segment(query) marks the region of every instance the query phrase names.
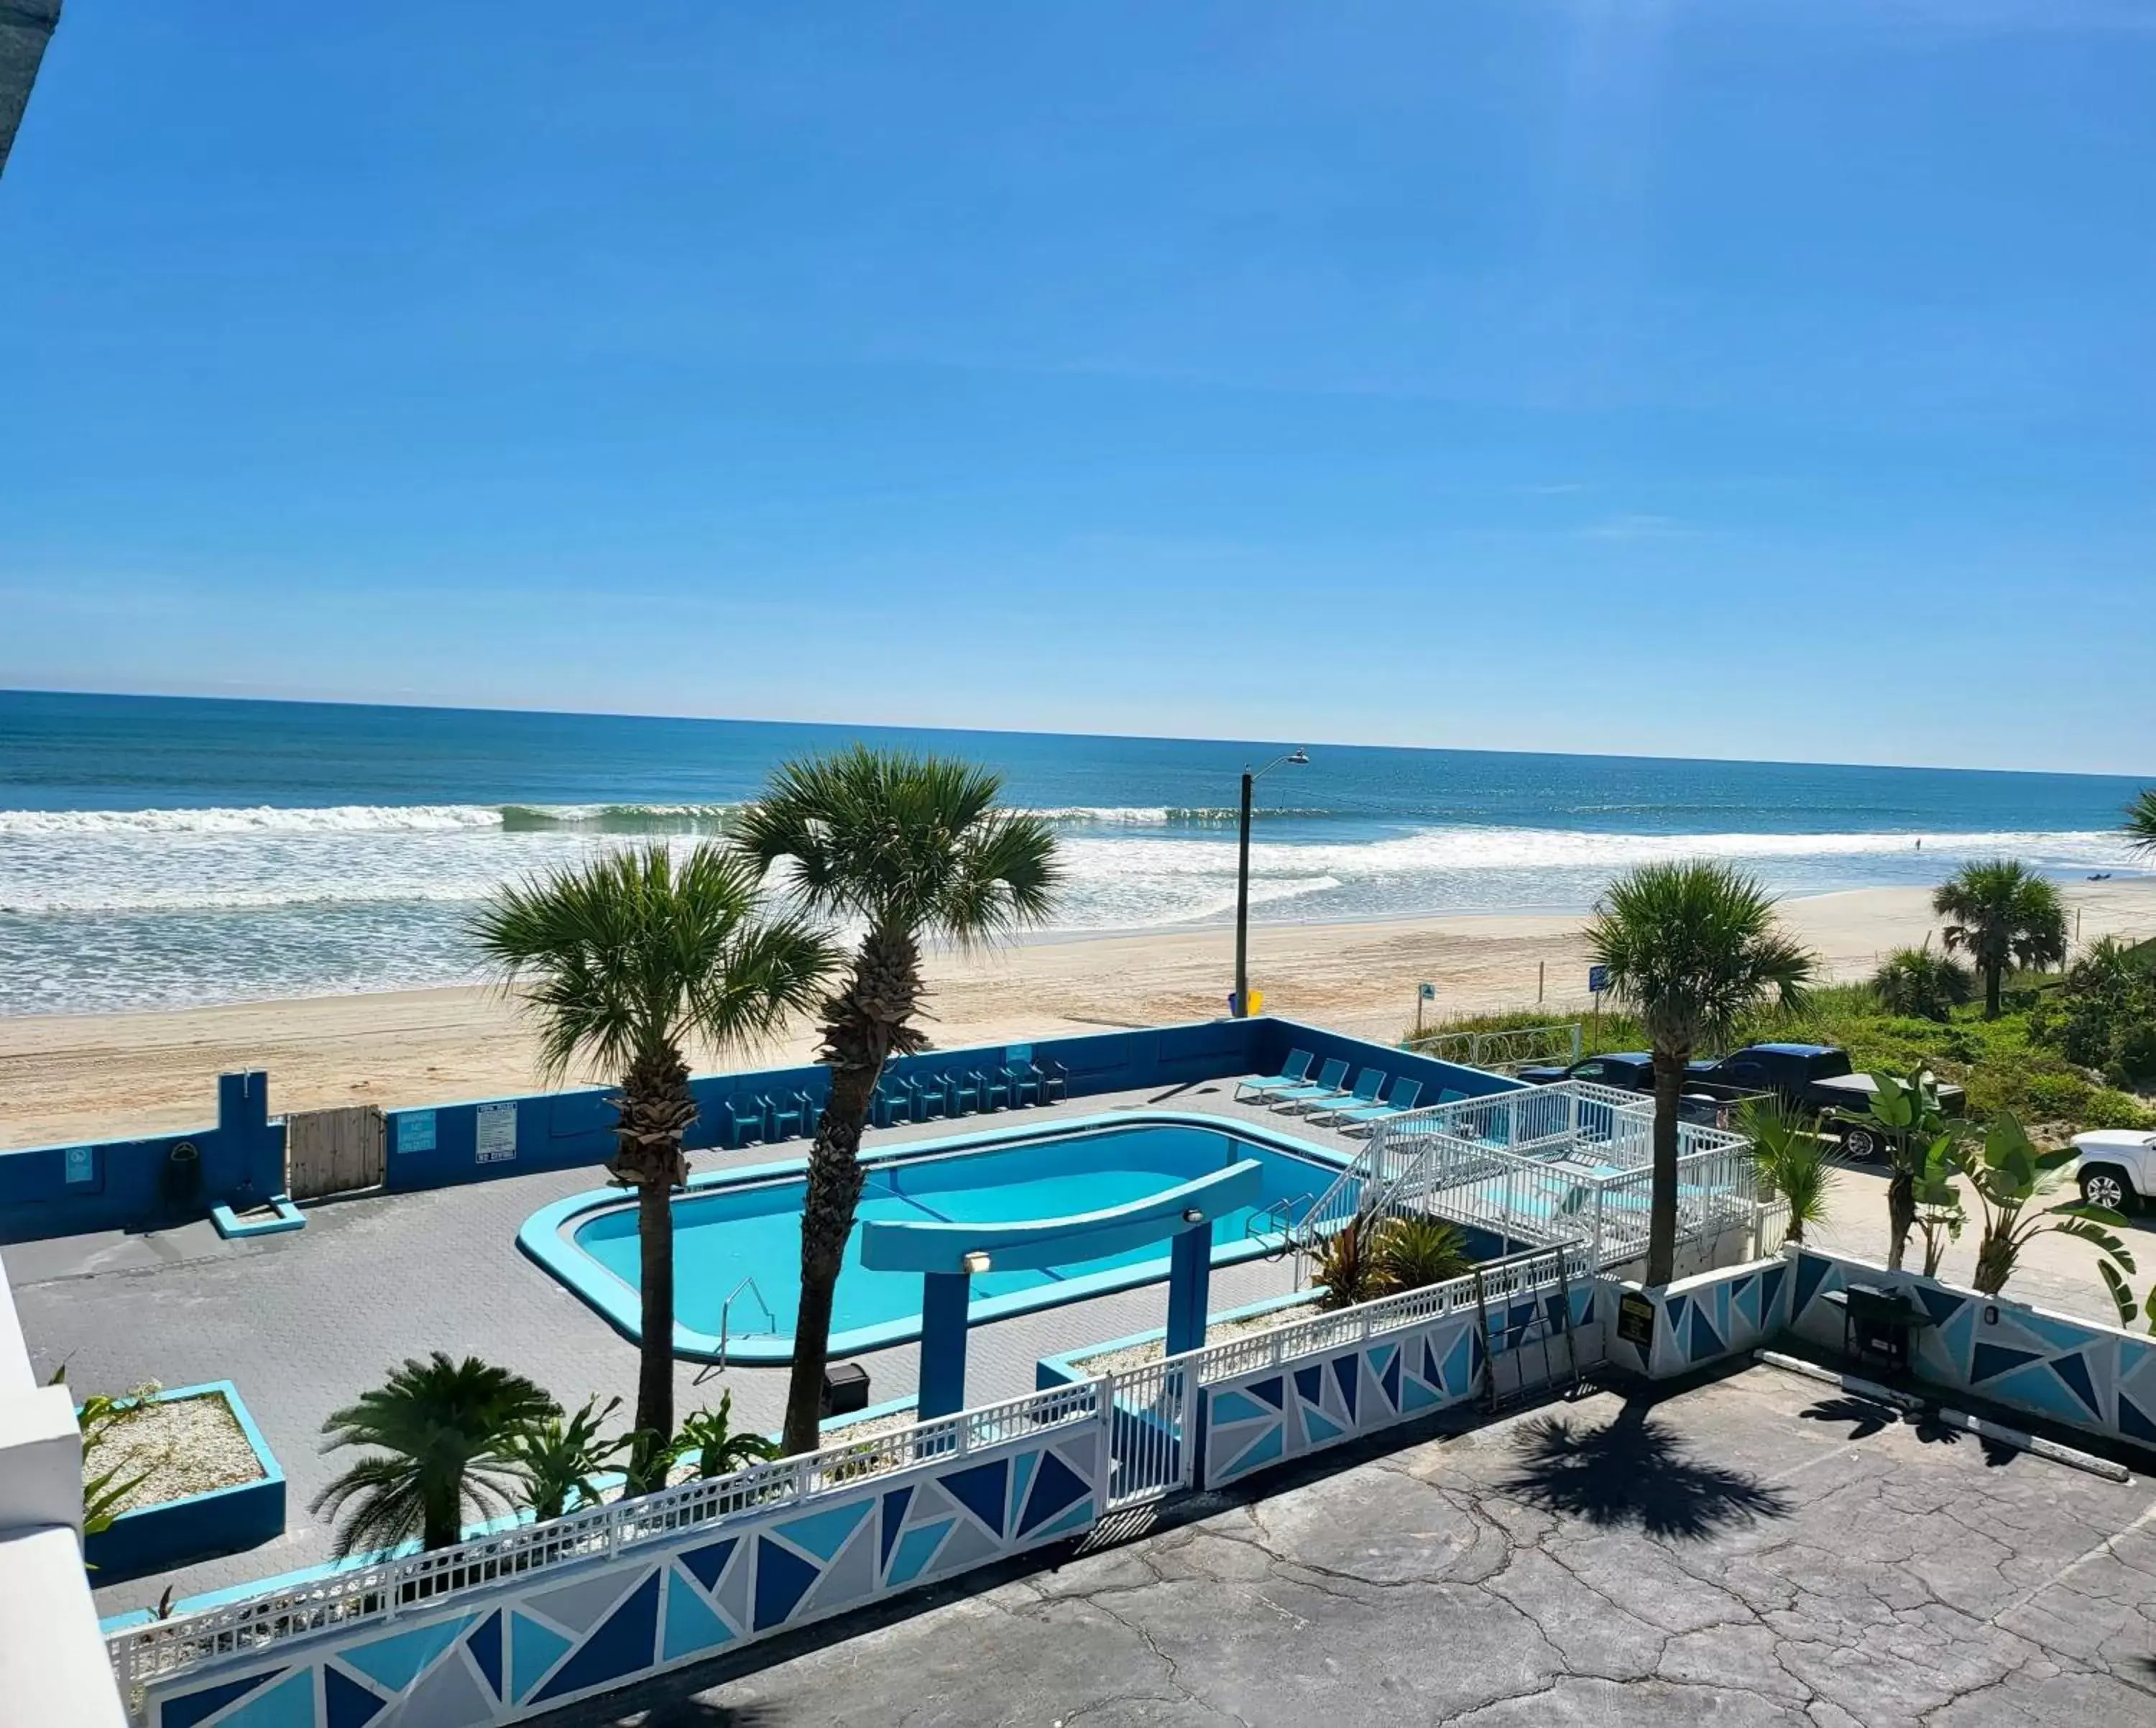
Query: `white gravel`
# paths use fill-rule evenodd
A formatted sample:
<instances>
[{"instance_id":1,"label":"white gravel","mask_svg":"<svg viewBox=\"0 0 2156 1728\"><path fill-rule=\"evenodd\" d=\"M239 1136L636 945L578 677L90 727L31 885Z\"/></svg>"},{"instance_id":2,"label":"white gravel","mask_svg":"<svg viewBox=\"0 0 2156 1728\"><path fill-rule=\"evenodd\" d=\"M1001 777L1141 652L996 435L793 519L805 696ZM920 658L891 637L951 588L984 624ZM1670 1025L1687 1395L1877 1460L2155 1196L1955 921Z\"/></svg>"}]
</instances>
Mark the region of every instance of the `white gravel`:
<instances>
[{"instance_id":1,"label":"white gravel","mask_svg":"<svg viewBox=\"0 0 2156 1728\"><path fill-rule=\"evenodd\" d=\"M85 1460L85 1475L100 1475L116 1471L121 1481L146 1471L146 1477L116 1503L114 1511L123 1512L260 1479L265 1473L223 1396L212 1392L172 1401L142 1401L106 1427L100 1443Z\"/></svg>"},{"instance_id":2,"label":"white gravel","mask_svg":"<svg viewBox=\"0 0 2156 1728\"><path fill-rule=\"evenodd\" d=\"M1210 1322L1204 1342L1209 1347L1250 1334L1270 1330L1310 1319L1318 1311L1310 1303L1284 1306L1258 1315ZM1160 1360L1164 1353L1164 1339L1157 1339L1105 1353L1071 1357L1072 1365L1090 1375L1129 1372Z\"/></svg>"}]
</instances>

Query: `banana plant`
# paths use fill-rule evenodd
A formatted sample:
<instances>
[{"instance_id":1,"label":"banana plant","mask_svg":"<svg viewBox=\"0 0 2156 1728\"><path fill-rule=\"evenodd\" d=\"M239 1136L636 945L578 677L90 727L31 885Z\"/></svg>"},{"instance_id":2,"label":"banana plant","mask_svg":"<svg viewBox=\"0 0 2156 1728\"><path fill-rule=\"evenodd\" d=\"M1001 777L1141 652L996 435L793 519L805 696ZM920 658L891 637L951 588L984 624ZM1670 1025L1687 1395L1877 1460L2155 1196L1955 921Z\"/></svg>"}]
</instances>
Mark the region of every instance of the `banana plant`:
<instances>
[{"instance_id":1,"label":"banana plant","mask_svg":"<svg viewBox=\"0 0 2156 1728\"><path fill-rule=\"evenodd\" d=\"M1912 1193L1915 1210L1914 1227L1924 1240L1924 1277L1937 1278L1948 1246L1959 1238L1967 1220L1955 1179L1959 1173L1957 1139L1952 1133L1936 1136L1926 1145L1915 1172Z\"/></svg>"},{"instance_id":2,"label":"banana plant","mask_svg":"<svg viewBox=\"0 0 2156 1728\"><path fill-rule=\"evenodd\" d=\"M1876 1088L1867 1103L1868 1114L1879 1125L1887 1153L1890 1176L1887 1193L1890 1230L1889 1269L1902 1269L1908 1237L1918 1217L1917 1181L1941 1136L1953 1137L1954 1127L1940 1107L1936 1077L1921 1067L1905 1078L1882 1071L1870 1075Z\"/></svg>"},{"instance_id":3,"label":"banana plant","mask_svg":"<svg viewBox=\"0 0 2156 1728\"><path fill-rule=\"evenodd\" d=\"M2126 1227L2127 1221L2116 1211L2077 1201L2030 1210L2057 1187L2078 1152L2071 1146L2046 1151L2036 1148L2014 1116L2004 1113L1990 1121L1979 1149L1962 1157L1962 1170L1974 1193L1983 1217L1974 1283L1979 1293L1997 1296L2010 1277L2026 1242L2042 1233L2059 1233L2087 1242L2104 1257L2098 1263L2117 1301L2116 1278L2137 1271L2133 1255L2115 1231Z\"/></svg>"}]
</instances>

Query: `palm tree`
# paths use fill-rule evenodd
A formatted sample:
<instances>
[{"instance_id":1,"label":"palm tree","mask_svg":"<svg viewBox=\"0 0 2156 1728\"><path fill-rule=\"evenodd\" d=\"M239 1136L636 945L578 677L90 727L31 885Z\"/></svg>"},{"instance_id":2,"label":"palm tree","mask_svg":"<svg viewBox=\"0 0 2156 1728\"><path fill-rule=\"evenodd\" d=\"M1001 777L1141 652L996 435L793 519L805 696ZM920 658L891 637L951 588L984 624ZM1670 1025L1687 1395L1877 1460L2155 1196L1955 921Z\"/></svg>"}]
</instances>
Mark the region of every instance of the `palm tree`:
<instances>
[{"instance_id":1,"label":"palm tree","mask_svg":"<svg viewBox=\"0 0 2156 1728\"><path fill-rule=\"evenodd\" d=\"M1779 1098L1769 1096L1749 1101L1741 1112L1741 1128L1753 1143L1755 1171L1762 1186L1769 1191L1761 1198L1780 1198L1788 1206L1785 1240L1801 1244L1807 1228L1824 1221L1832 1179L1815 1119L1792 1110Z\"/></svg>"},{"instance_id":2,"label":"palm tree","mask_svg":"<svg viewBox=\"0 0 2156 1728\"><path fill-rule=\"evenodd\" d=\"M619 1079L617 1153L608 1169L617 1182L638 1188L641 1304L640 1361L634 1427L640 1432L673 1432L674 1266L671 1194L687 1180L682 1136L697 1118L683 1047L696 1040L722 1055L751 1049L809 1005L838 956L830 944L797 917L765 910L757 861L726 846L703 842L677 861L662 841L598 855L578 865L497 890L475 921L475 940L538 1020L542 1069L558 1081L580 1056Z\"/></svg>"},{"instance_id":3,"label":"palm tree","mask_svg":"<svg viewBox=\"0 0 2156 1728\"><path fill-rule=\"evenodd\" d=\"M1953 1009L1966 1003L1974 993L1974 980L1969 969L1948 954L1930 950L1928 933L1919 947L1903 947L1891 953L1873 977L1873 988L1882 1005L1894 1015L1928 1019L1943 1023L1951 1021Z\"/></svg>"},{"instance_id":4,"label":"palm tree","mask_svg":"<svg viewBox=\"0 0 2156 1728\"><path fill-rule=\"evenodd\" d=\"M2025 969L2057 964L2066 957L2066 932L2064 911L2056 887L2013 860L1971 862L1934 892L1934 913L1949 921L1943 932L1946 949L1967 952L1984 980L1984 1019L1995 1020L2000 1012L2001 980L2010 963Z\"/></svg>"},{"instance_id":5,"label":"palm tree","mask_svg":"<svg viewBox=\"0 0 2156 1728\"><path fill-rule=\"evenodd\" d=\"M1666 1284L1673 1274L1677 1204L1678 1113L1686 1064L1699 1043L1724 1041L1743 1016L1773 1001L1786 1008L1798 1005L1815 969L1815 959L1775 925L1773 899L1753 877L1713 861L1645 864L1618 878L1606 891L1585 933L1591 960L1608 969L1610 988L1641 1022L1653 1048L1655 1111L1646 1283Z\"/></svg>"},{"instance_id":6,"label":"palm tree","mask_svg":"<svg viewBox=\"0 0 2156 1728\"><path fill-rule=\"evenodd\" d=\"M812 1145L802 1227L801 1287L783 1443L788 1453L814 1450L835 1283L862 1183L857 1149L886 1059L927 1048L927 1036L914 1024L925 990L919 946L924 936L970 945L993 940L1045 918L1059 879L1053 830L1039 818L999 806L1000 776L958 760L860 747L785 765L775 773L763 798L744 811L736 825L737 839L767 868L788 865L794 892L810 911L862 928L845 983L823 1003L819 1060L831 1071L831 1089Z\"/></svg>"},{"instance_id":7,"label":"palm tree","mask_svg":"<svg viewBox=\"0 0 2156 1728\"><path fill-rule=\"evenodd\" d=\"M2126 810L2123 830L2131 846L2137 851L2156 851L2156 787L2143 789Z\"/></svg>"},{"instance_id":8,"label":"palm tree","mask_svg":"<svg viewBox=\"0 0 2156 1728\"><path fill-rule=\"evenodd\" d=\"M357 1403L332 1413L324 1424L325 1453L358 1445L376 1448L321 1489L311 1509L339 1520L334 1556L393 1548L417 1535L429 1551L457 1544L467 1515L497 1515L511 1509L521 1481L511 1450L518 1432L559 1412L552 1398L529 1379L471 1356L459 1363L437 1350L426 1363L410 1358L380 1387L362 1394Z\"/></svg>"}]
</instances>

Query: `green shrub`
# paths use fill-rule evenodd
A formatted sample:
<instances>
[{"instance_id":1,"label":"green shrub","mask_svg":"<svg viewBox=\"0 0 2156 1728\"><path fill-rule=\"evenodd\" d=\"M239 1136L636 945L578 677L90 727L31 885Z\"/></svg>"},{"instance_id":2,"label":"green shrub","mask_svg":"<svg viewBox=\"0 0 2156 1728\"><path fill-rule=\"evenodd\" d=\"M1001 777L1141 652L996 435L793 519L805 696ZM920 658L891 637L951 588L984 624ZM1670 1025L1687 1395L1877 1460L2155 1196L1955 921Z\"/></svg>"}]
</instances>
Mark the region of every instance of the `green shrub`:
<instances>
[{"instance_id":1,"label":"green shrub","mask_svg":"<svg viewBox=\"0 0 2156 1728\"><path fill-rule=\"evenodd\" d=\"M2046 1120L2068 1119L2080 1121L2093 1088L2078 1075L2065 1072L2038 1074L2029 1079L2023 1091L2028 1109L2038 1119Z\"/></svg>"},{"instance_id":2,"label":"green shrub","mask_svg":"<svg viewBox=\"0 0 2156 1728\"><path fill-rule=\"evenodd\" d=\"M2127 1093L2108 1088L2093 1089L2077 1116L2084 1129L2135 1129L2156 1127L2156 1113Z\"/></svg>"}]
</instances>

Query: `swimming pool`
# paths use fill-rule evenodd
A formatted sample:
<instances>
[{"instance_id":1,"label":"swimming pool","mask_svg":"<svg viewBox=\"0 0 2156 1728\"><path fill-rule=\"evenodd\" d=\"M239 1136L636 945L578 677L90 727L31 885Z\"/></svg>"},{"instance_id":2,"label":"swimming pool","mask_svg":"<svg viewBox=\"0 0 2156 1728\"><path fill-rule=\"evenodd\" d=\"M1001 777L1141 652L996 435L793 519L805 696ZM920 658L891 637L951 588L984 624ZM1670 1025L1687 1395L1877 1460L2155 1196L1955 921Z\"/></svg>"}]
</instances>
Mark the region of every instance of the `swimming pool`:
<instances>
[{"instance_id":1,"label":"swimming pool","mask_svg":"<svg viewBox=\"0 0 2156 1728\"><path fill-rule=\"evenodd\" d=\"M1124 1113L894 1149L867 1158L868 1176L834 1297L833 1353L875 1350L919 1337L921 1279L914 1273L872 1271L859 1263L860 1222L885 1220L998 1224L1086 1213L1139 1201L1248 1158L1262 1168L1260 1200L1213 1221L1213 1263L1224 1265L1267 1252L1266 1211L1280 1202L1312 1198L1329 1185L1343 1160L1338 1154L1248 1127L1188 1115ZM675 1201L676 1354L706 1359L719 1354L722 1308L747 1279L771 1314L745 1294L735 1299L726 1324L726 1360L747 1363L788 1362L798 1299L800 1210L806 1185L803 1160L696 1178ZM640 1335L636 1202L613 1189L578 1195L537 1211L518 1234L524 1250L630 1338ZM1037 1270L993 1270L973 1278L969 1316L974 1324L1166 1278L1169 1246L1164 1240L1113 1255Z\"/></svg>"}]
</instances>

